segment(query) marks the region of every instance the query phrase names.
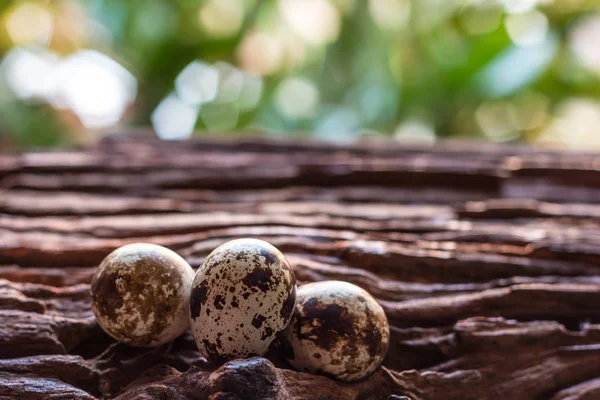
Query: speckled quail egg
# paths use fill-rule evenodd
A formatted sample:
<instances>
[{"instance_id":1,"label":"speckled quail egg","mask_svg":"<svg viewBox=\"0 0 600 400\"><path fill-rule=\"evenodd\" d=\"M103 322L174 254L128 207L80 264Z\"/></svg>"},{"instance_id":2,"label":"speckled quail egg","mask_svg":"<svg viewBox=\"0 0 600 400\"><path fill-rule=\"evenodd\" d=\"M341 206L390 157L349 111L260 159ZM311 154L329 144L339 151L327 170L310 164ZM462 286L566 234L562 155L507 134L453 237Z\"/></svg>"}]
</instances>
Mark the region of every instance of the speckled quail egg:
<instances>
[{"instance_id":1,"label":"speckled quail egg","mask_svg":"<svg viewBox=\"0 0 600 400\"><path fill-rule=\"evenodd\" d=\"M293 318L281 339L285 357L292 366L300 371L319 373L344 381L354 381L368 376L381 364L387 351L389 340L389 327L385 313L381 307L369 293L359 287L349 283L340 281L323 281L299 286L297 293L297 302Z\"/></svg>"},{"instance_id":2,"label":"speckled quail egg","mask_svg":"<svg viewBox=\"0 0 600 400\"><path fill-rule=\"evenodd\" d=\"M209 254L197 272L193 282L190 298L190 325L198 348L205 357L216 364L230 359L264 355L277 334L287 326L292 316L296 297L296 284L294 274L283 254L271 244L261 240L246 238L229 241L220 246Z\"/></svg>"},{"instance_id":3,"label":"speckled quail egg","mask_svg":"<svg viewBox=\"0 0 600 400\"><path fill-rule=\"evenodd\" d=\"M144 243L137 243L123 246L112 252L102 261L91 283L92 308L98 322L105 332L119 341L130 345L144 347L153 347L170 341L183 333L189 325L189 297L194 271L184 259L174 252L162 246Z\"/></svg>"}]
</instances>

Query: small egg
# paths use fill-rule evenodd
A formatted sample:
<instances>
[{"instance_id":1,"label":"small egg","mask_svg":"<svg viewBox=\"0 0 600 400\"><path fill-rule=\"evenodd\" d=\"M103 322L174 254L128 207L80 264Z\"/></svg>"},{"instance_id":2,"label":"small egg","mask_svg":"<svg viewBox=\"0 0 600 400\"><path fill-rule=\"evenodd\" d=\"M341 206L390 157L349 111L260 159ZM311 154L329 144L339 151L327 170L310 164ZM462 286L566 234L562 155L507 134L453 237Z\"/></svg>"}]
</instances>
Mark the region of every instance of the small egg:
<instances>
[{"instance_id":1,"label":"small egg","mask_svg":"<svg viewBox=\"0 0 600 400\"><path fill-rule=\"evenodd\" d=\"M292 316L296 297L296 284L294 274L283 254L271 244L261 240L246 238L228 241L209 254L197 272L193 282L190 300L190 325L198 348L205 357L216 364L230 359L264 355L277 334L287 326Z\"/></svg>"},{"instance_id":2,"label":"small egg","mask_svg":"<svg viewBox=\"0 0 600 400\"><path fill-rule=\"evenodd\" d=\"M324 281L302 285L297 290L297 302L293 318L288 327L283 333L281 341L287 361L295 368L301 371L319 373L344 381L354 381L368 376L380 365L386 354L389 341L389 327L385 313L381 307L369 293L359 287L349 283L340 281Z\"/></svg>"},{"instance_id":3,"label":"small egg","mask_svg":"<svg viewBox=\"0 0 600 400\"><path fill-rule=\"evenodd\" d=\"M174 252L162 246L143 243L137 243L124 246L112 252L102 261L91 283L92 308L98 322L105 332L119 341L134 346L151 347L166 343L180 335L188 328L189 298L194 271L184 259Z\"/></svg>"}]
</instances>

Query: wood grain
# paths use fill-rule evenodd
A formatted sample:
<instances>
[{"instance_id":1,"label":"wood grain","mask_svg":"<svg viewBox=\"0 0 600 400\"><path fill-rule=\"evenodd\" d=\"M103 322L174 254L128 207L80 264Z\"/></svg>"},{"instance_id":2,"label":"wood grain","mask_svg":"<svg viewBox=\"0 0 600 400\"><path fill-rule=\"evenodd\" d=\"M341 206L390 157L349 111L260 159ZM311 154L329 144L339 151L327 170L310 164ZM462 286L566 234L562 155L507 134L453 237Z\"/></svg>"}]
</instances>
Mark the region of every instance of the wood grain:
<instances>
[{"instance_id":1,"label":"wood grain","mask_svg":"<svg viewBox=\"0 0 600 400\"><path fill-rule=\"evenodd\" d=\"M93 147L83 149L0 155L0 399L9 399L343 399L521 399L584 400L600 398L600 155L467 143L443 143L434 147L404 147L387 141L347 145L254 139L231 141L162 142L137 138L108 139ZM114 342L97 326L90 308L89 285L95 266L115 247L142 240L174 248L196 268L213 248L226 240L249 236L269 240L287 255L300 284L333 278L355 283L374 295L386 311L392 330L390 350L382 368L361 383L345 384L320 376L292 371L282 360L275 345L267 357L233 361L223 366L211 366L197 350L189 332L169 344L152 349L136 349Z\"/></svg>"}]
</instances>

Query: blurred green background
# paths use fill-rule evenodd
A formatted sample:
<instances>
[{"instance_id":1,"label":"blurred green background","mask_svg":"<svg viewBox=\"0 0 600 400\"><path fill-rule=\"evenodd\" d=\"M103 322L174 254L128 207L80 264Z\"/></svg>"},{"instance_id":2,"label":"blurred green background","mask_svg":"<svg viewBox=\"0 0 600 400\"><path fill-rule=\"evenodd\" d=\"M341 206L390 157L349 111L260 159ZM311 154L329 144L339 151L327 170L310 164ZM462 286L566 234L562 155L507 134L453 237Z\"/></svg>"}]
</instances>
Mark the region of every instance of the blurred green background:
<instances>
[{"instance_id":1,"label":"blurred green background","mask_svg":"<svg viewBox=\"0 0 600 400\"><path fill-rule=\"evenodd\" d=\"M431 143L440 138L455 137L503 142L522 141L541 145L600 150L600 0L507 0L485 1L431 0L204 0L45 0L3 0L0 4L0 146L7 148L38 147L90 142L122 131L141 130L165 139L181 139L194 135L259 133L271 136L315 137L327 140L350 140L364 136L390 136L399 140Z\"/></svg>"}]
</instances>

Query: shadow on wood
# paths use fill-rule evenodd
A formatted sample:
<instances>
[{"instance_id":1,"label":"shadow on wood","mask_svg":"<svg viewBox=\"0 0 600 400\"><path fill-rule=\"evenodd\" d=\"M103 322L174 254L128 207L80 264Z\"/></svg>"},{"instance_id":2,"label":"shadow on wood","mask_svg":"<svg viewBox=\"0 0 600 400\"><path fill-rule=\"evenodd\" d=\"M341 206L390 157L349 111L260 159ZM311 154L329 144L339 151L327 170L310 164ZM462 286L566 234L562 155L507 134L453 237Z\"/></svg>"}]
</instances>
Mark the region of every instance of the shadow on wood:
<instances>
[{"instance_id":1,"label":"shadow on wood","mask_svg":"<svg viewBox=\"0 0 600 400\"><path fill-rule=\"evenodd\" d=\"M78 151L0 155L0 383L0 398L241 399L596 399L600 396L600 156L510 147L448 143L430 149L401 147L385 142L349 146L260 140L177 143L124 139L104 141L95 147ZM97 327L90 308L89 283L95 267L112 249L130 242L149 241L175 249L196 268L213 248L227 240L248 235L270 241L286 254L300 283L329 279L347 280L374 294L387 313L392 329L391 346L383 367L367 380L347 385L319 376L295 372L282 362L275 347L267 357L233 361L217 369L200 356L189 333L156 349L136 349L114 342Z\"/></svg>"}]
</instances>

